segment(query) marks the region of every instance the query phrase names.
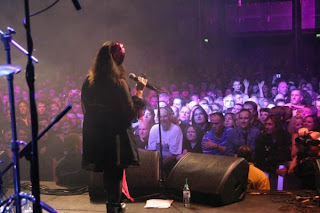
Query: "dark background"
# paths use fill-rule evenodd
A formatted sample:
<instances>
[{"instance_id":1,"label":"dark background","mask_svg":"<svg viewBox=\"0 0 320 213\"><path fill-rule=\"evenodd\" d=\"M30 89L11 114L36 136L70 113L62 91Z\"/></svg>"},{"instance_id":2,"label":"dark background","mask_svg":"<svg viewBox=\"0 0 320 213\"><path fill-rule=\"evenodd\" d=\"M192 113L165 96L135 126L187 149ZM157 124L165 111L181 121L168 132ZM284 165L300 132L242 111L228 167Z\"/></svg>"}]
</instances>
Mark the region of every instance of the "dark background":
<instances>
[{"instance_id":1,"label":"dark background","mask_svg":"<svg viewBox=\"0 0 320 213\"><path fill-rule=\"evenodd\" d=\"M126 50L126 57L125 64L128 73L146 73L152 81L160 84L187 78L197 73L214 76L215 79L220 75L222 63L240 64L242 71L247 75L265 65L276 62L266 60L275 55L278 60L287 60L292 63L293 40L290 28L292 16L285 4L293 1L256 1L242 0L242 6L237 5L238 1L208 0L102 0L79 0L82 6L82 10L76 11L73 6L71 0L62 0L47 12L31 18L32 33L35 51L33 55L41 61L36 66L37 75L43 75L53 79L56 72L69 73L76 73L83 76L87 71L97 51L103 42L107 40L115 40L124 43ZM5 32L7 26L14 28L18 34L13 36L14 40L26 47L25 31L22 23L24 15L24 1L18 0L1 0L0 13L0 29ZM316 28L303 30L302 41L303 45L301 49L304 64L302 72L308 67L309 70L317 70L318 53L320 40L315 38ZM31 13L50 5L54 0L30 0ZM12 63L25 67L27 60L25 56L12 47ZM304 0L304 4L311 5L315 26L319 26L319 4L313 0ZM5 55L2 44L0 50L0 64L6 64ZM255 65L246 70L241 63L249 63L253 60ZM291 72L291 70L274 70L263 68L264 72ZM265 17L268 12L272 20L267 27ZM246 21L249 16L251 21L237 22L239 17ZM272 4L262 7L260 3L272 2ZM282 18L275 19L276 14L283 14ZM18 79L24 79L24 75L18 75ZM208 43L204 42L204 38L208 38ZM238 68L230 66L230 70ZM311 8L304 7L304 11ZM238 11L237 15L231 11Z\"/></svg>"}]
</instances>

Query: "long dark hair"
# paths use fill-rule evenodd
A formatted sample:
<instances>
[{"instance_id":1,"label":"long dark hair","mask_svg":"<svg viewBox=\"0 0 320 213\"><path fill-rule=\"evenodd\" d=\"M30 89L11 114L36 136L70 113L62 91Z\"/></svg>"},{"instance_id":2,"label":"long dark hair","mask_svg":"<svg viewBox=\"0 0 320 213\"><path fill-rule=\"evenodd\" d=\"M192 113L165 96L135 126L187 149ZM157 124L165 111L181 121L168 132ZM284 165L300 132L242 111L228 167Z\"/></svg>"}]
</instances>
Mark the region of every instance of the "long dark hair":
<instances>
[{"instance_id":1,"label":"long dark hair","mask_svg":"<svg viewBox=\"0 0 320 213\"><path fill-rule=\"evenodd\" d=\"M106 82L106 81L110 81L117 84L121 84L121 79L126 80L125 74L125 70L122 64L121 63L118 67L114 60L111 53L110 52L111 46L115 44L116 43L112 41L108 41L103 44L103 45L99 50L92 64L88 74L89 83L90 85L97 84L102 84Z\"/></svg>"},{"instance_id":2,"label":"long dark hair","mask_svg":"<svg viewBox=\"0 0 320 213\"><path fill-rule=\"evenodd\" d=\"M272 114L270 115L268 115L265 121L269 120L269 119L273 121L275 126L275 133L280 134L281 134L281 132L285 131L284 127L283 126L283 122L280 116Z\"/></svg>"},{"instance_id":3,"label":"long dark hair","mask_svg":"<svg viewBox=\"0 0 320 213\"><path fill-rule=\"evenodd\" d=\"M195 123L195 118L194 120L195 115L195 111L198 110L199 110L204 114L205 122L203 123L208 123L208 115L204 109L199 105L198 104L194 110L193 109L192 116L192 120L191 118L192 122L192 125L196 126L200 124Z\"/></svg>"},{"instance_id":4,"label":"long dark hair","mask_svg":"<svg viewBox=\"0 0 320 213\"><path fill-rule=\"evenodd\" d=\"M201 134L197 128L193 125L187 125L183 132L184 139L186 142L190 142L187 138L187 132L190 127L194 128L196 135L196 142L201 142L202 138L200 135L201 135Z\"/></svg>"}]
</instances>

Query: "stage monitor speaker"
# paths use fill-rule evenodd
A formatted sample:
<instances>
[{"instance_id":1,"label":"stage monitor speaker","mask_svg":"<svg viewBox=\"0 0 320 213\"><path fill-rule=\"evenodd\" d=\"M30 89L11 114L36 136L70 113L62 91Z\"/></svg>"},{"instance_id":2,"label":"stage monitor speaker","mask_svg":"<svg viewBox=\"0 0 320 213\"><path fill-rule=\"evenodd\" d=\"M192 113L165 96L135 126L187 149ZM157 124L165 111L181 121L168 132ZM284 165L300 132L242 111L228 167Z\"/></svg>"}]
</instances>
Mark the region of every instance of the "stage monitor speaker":
<instances>
[{"instance_id":1,"label":"stage monitor speaker","mask_svg":"<svg viewBox=\"0 0 320 213\"><path fill-rule=\"evenodd\" d=\"M188 153L177 163L169 175L166 186L169 191L182 198L182 190L185 182L185 178L187 178L191 192L191 201L197 203L204 203L215 206L221 206L236 202L244 199L247 185L249 167L247 162L243 158L209 155L194 153Z\"/></svg>"},{"instance_id":2,"label":"stage monitor speaker","mask_svg":"<svg viewBox=\"0 0 320 213\"><path fill-rule=\"evenodd\" d=\"M138 196L151 194L156 193L160 191L160 187L159 180L160 182L159 167L159 162L160 160L158 151L152 151L144 150L139 152L140 163L140 167L136 168L126 168L127 181L128 187L132 196Z\"/></svg>"},{"instance_id":3,"label":"stage monitor speaker","mask_svg":"<svg viewBox=\"0 0 320 213\"><path fill-rule=\"evenodd\" d=\"M156 151L150 151L147 150L139 152L140 163L140 167L132 168L126 168L126 177L129 190L131 196L134 197L152 194L160 192L159 175L159 153ZM102 172L91 172L90 176L89 187L89 196L92 201L101 202L105 202L105 196L103 184L103 176Z\"/></svg>"}]
</instances>

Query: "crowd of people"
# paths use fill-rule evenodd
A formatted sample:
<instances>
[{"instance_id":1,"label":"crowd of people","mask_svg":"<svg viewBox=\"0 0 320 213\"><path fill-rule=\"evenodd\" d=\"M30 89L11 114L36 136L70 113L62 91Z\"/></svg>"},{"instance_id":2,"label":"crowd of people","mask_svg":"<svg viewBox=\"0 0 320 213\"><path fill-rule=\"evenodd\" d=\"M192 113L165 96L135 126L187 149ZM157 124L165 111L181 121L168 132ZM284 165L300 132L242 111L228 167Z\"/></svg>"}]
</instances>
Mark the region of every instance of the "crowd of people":
<instances>
[{"instance_id":1,"label":"crowd of people","mask_svg":"<svg viewBox=\"0 0 320 213\"><path fill-rule=\"evenodd\" d=\"M151 90L146 90L145 100L147 104L142 113L132 125L139 150L159 150L159 131L157 106L160 105L160 116L165 174L168 174L177 161L189 152L194 152L212 155L237 156L240 148L243 157L243 150L249 151L252 157L247 159L256 168L268 173L272 190L276 188L276 179L277 175L286 176L297 176L301 178L303 184L298 187L314 188L316 184L310 184L310 175L306 178L299 170L299 166L307 157L319 158L320 154L319 145L315 142L313 147L302 158L301 149L296 144L296 140L302 136L297 133L299 129L304 128L311 132L319 132L320 102L319 80L315 76L308 79L301 78L295 81L287 79L274 75L272 79L259 82L236 77L223 85L208 81L195 83L191 80L168 84L162 83L162 91L159 95L159 103L155 92ZM39 141L40 179L58 181L68 171L56 171L56 167L71 171L81 169L81 146L83 115L81 107L81 85L83 81L83 76L73 75L68 74L64 76L58 74L50 79L43 78L38 81L36 96L40 131L45 128L56 115L68 104L72 104L72 110L44 136ZM30 117L27 88L20 82L16 82L14 90L15 97L18 140L29 142L30 138ZM7 91L3 83L0 92L2 117L0 122L2 135L1 147L3 159L10 159L11 155L10 144L11 137L10 122L10 111ZM28 178L29 168L27 162L22 162L22 176ZM61 165L64 159L68 159L71 169ZM66 158L71 153L79 157ZM254 184L258 188L270 189L270 186L259 187ZM284 169L279 169L279 165L284 165ZM58 85L65 81L64 85Z\"/></svg>"},{"instance_id":2,"label":"crowd of people","mask_svg":"<svg viewBox=\"0 0 320 213\"><path fill-rule=\"evenodd\" d=\"M82 128L83 113L81 107L81 93L79 89L82 79L76 79L70 75L64 76L64 83L60 89L57 85L61 80L61 76L57 75L50 79L44 80L38 79L37 85L36 98L37 109L38 115L39 133L46 128L49 124L68 104L72 104L72 109L44 135L38 140L40 175L40 180L51 180L58 181L57 177L62 175L57 173L56 168L64 168L64 160L68 154L76 155L69 164L74 166L69 171L76 169L81 170ZM14 84L15 108L17 131L17 141L30 142L31 138L31 120L29 106L29 98L28 89L23 80L17 78ZM1 86L0 95L1 103L0 107L1 115L0 121L2 137L1 138L1 150L4 151L0 157L4 162L3 167L7 165L10 161L12 156L11 146L10 109L9 97L5 78ZM29 181L30 173L30 166L24 157L20 162L21 178ZM10 173L8 179L12 180L11 174ZM22 150L24 145L21 145L20 150ZM66 169L62 172L66 173Z\"/></svg>"},{"instance_id":3,"label":"crowd of people","mask_svg":"<svg viewBox=\"0 0 320 213\"><path fill-rule=\"evenodd\" d=\"M223 91L206 82L196 85L191 82L183 82L179 85L173 84L163 88L164 92L159 93L160 119L163 152L164 172L168 174L177 161L189 152L237 157L240 149L241 156L251 156L247 160L251 162L250 171L253 166L266 174L261 180L261 185L255 182L249 187L261 189L277 189L278 176L286 176L285 188L300 188L315 189L314 167L310 166L320 157L320 142L316 133L320 131L319 127L320 106L319 81L314 77L312 81L288 82L275 74L272 84L262 81L252 85L247 79L234 78L231 83L232 87L228 87ZM141 149L154 150L160 151L158 118L157 114L157 96L155 92L149 90L149 95L145 98L148 104L144 110L143 115L136 124L136 130L138 145ZM312 143L308 143L304 139L304 146L297 144L297 140L313 134ZM305 162L308 162L309 172L302 172ZM258 181L255 176L254 180Z\"/></svg>"}]
</instances>

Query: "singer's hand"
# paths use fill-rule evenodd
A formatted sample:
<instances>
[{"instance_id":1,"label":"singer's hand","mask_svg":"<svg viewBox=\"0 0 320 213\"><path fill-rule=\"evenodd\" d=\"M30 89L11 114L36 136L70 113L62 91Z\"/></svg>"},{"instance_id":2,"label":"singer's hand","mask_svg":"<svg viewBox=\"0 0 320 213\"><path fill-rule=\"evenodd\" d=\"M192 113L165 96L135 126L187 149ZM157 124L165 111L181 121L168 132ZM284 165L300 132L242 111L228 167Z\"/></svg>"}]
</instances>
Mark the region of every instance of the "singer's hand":
<instances>
[{"instance_id":1,"label":"singer's hand","mask_svg":"<svg viewBox=\"0 0 320 213\"><path fill-rule=\"evenodd\" d=\"M136 90L144 90L145 86L146 87L148 80L145 78L139 76L138 79L138 83L136 85Z\"/></svg>"},{"instance_id":2,"label":"singer's hand","mask_svg":"<svg viewBox=\"0 0 320 213\"><path fill-rule=\"evenodd\" d=\"M138 78L138 83L136 85L136 92L137 90L136 95L137 97L142 98L143 90L144 90L146 86L148 81L147 79L140 76Z\"/></svg>"}]
</instances>

